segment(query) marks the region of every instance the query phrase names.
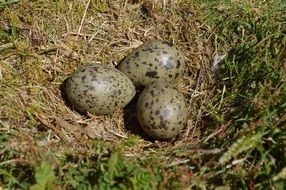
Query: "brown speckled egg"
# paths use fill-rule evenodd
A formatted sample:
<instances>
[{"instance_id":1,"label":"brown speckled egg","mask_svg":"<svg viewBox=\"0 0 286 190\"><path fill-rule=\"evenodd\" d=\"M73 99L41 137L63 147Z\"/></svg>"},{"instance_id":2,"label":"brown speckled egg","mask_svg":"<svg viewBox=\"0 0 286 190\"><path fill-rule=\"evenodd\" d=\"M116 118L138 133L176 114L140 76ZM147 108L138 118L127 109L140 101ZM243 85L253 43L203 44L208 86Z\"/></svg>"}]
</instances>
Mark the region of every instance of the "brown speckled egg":
<instances>
[{"instance_id":1,"label":"brown speckled egg","mask_svg":"<svg viewBox=\"0 0 286 190\"><path fill-rule=\"evenodd\" d=\"M183 53L172 43L160 40L156 40L144 44L140 46L134 50L120 63L119 68L122 72L132 80L135 85L140 86L148 86L155 82L174 82L178 80L182 75L185 68L185 62Z\"/></svg>"},{"instance_id":2,"label":"brown speckled egg","mask_svg":"<svg viewBox=\"0 0 286 190\"><path fill-rule=\"evenodd\" d=\"M136 92L135 87L130 79L126 77L123 73L116 69L105 65L99 64L90 64L80 68L76 71L67 79L66 84L66 94L68 98L71 103L78 111L83 112L87 112L95 114L110 114L115 111L119 108L122 108L128 104L134 96Z\"/></svg>"},{"instance_id":3,"label":"brown speckled egg","mask_svg":"<svg viewBox=\"0 0 286 190\"><path fill-rule=\"evenodd\" d=\"M188 111L184 96L184 95L177 90L174 85L163 82L156 82L151 85L143 90L139 97L137 105L137 114L138 120L143 130L148 134L153 137L157 139L169 139L174 137L186 126L188 117Z\"/></svg>"}]
</instances>

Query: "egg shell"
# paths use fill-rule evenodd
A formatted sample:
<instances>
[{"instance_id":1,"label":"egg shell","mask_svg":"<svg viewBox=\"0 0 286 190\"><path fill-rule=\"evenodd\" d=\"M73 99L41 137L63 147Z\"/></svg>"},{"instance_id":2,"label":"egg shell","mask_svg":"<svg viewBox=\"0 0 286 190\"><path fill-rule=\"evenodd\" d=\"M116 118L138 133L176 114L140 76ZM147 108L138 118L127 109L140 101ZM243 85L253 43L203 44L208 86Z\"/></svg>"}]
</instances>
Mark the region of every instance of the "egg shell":
<instances>
[{"instance_id":1,"label":"egg shell","mask_svg":"<svg viewBox=\"0 0 286 190\"><path fill-rule=\"evenodd\" d=\"M187 106L184 95L177 90L175 86L171 84L157 82L152 85L144 89L139 96L137 107L137 117L140 124L143 130L149 135L157 139L169 139L174 137L187 125L188 115L188 111Z\"/></svg>"},{"instance_id":2,"label":"egg shell","mask_svg":"<svg viewBox=\"0 0 286 190\"><path fill-rule=\"evenodd\" d=\"M67 79L66 84L66 93L67 97L71 103L78 111L83 112L87 112L100 115L103 114L110 114L117 110L117 109L125 107L132 99L136 93L135 88L131 80L118 70L112 67L107 66L102 64L92 64L81 67L77 70Z\"/></svg>"},{"instance_id":3,"label":"egg shell","mask_svg":"<svg viewBox=\"0 0 286 190\"><path fill-rule=\"evenodd\" d=\"M174 83L181 78L185 68L185 61L183 53L173 44L169 42L161 40L155 40L144 44L135 49L120 63L119 68L123 73L131 79L136 86L149 86L155 82L170 82Z\"/></svg>"}]
</instances>

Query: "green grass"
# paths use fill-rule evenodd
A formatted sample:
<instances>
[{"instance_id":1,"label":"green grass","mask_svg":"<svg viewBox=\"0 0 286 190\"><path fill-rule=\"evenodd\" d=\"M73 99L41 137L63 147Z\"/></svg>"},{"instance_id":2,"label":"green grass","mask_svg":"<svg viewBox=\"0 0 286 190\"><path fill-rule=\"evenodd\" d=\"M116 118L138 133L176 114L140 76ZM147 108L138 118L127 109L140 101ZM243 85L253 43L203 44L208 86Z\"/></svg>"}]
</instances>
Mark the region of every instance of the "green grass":
<instances>
[{"instance_id":1,"label":"green grass","mask_svg":"<svg viewBox=\"0 0 286 190\"><path fill-rule=\"evenodd\" d=\"M286 185L286 29L286 4L283 0L255 1L248 2L240 0L198 1L191 2L187 0L159 2L145 1L91 1L84 18L87 1L28 1L0 1L0 173L0 187L6 189L181 189L285 189ZM106 64L115 65L135 47L142 42L157 38L173 40L182 50L186 56L188 67L179 87L188 99L192 99L189 110L190 116L188 127L174 140L169 142L150 141L129 128L134 126L133 115L126 120L122 109L109 116L79 115L66 105L60 90L63 80L79 66L96 60ZM217 70L213 71L211 61L215 55L222 55L226 53L226 57L220 64Z\"/></svg>"}]
</instances>

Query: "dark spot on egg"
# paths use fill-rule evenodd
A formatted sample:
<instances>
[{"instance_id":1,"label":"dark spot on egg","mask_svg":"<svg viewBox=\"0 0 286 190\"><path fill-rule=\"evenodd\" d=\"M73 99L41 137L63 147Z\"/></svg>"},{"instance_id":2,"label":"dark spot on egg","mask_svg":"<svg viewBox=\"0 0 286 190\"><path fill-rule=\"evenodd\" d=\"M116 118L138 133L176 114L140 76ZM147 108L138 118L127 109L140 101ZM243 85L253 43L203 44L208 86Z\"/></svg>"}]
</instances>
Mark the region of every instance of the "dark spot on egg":
<instances>
[{"instance_id":1,"label":"dark spot on egg","mask_svg":"<svg viewBox=\"0 0 286 190\"><path fill-rule=\"evenodd\" d=\"M180 73L176 73L175 76L175 78L178 78L179 74Z\"/></svg>"},{"instance_id":2,"label":"dark spot on egg","mask_svg":"<svg viewBox=\"0 0 286 190\"><path fill-rule=\"evenodd\" d=\"M178 69L181 65L180 60L177 60L177 63L176 68Z\"/></svg>"},{"instance_id":3,"label":"dark spot on egg","mask_svg":"<svg viewBox=\"0 0 286 190\"><path fill-rule=\"evenodd\" d=\"M153 98L154 96L154 90L151 90L150 93Z\"/></svg>"},{"instance_id":4,"label":"dark spot on egg","mask_svg":"<svg viewBox=\"0 0 286 190\"><path fill-rule=\"evenodd\" d=\"M156 71L147 71L145 75L148 77L153 78L160 78L157 76L158 72Z\"/></svg>"},{"instance_id":5,"label":"dark spot on egg","mask_svg":"<svg viewBox=\"0 0 286 190\"><path fill-rule=\"evenodd\" d=\"M147 101L145 104L145 108L148 108L149 107L149 103Z\"/></svg>"},{"instance_id":6,"label":"dark spot on egg","mask_svg":"<svg viewBox=\"0 0 286 190\"><path fill-rule=\"evenodd\" d=\"M98 67L94 66L95 67L91 67L93 71L98 72Z\"/></svg>"},{"instance_id":7,"label":"dark spot on egg","mask_svg":"<svg viewBox=\"0 0 286 190\"><path fill-rule=\"evenodd\" d=\"M137 58L139 57L139 52L137 52L139 51L135 52L134 56L132 57Z\"/></svg>"},{"instance_id":8,"label":"dark spot on egg","mask_svg":"<svg viewBox=\"0 0 286 190\"><path fill-rule=\"evenodd\" d=\"M158 116L160 112L159 110L156 110L155 115Z\"/></svg>"}]
</instances>

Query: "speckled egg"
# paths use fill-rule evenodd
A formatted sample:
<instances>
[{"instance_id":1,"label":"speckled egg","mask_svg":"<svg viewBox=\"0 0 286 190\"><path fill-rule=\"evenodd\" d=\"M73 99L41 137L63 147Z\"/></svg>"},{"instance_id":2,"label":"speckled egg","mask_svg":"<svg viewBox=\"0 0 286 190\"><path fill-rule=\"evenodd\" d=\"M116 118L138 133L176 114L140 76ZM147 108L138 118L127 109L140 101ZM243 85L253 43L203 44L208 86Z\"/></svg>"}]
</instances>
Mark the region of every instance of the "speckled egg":
<instances>
[{"instance_id":1,"label":"speckled egg","mask_svg":"<svg viewBox=\"0 0 286 190\"><path fill-rule=\"evenodd\" d=\"M67 97L71 103L78 111L83 112L87 112L100 115L101 114L110 114L115 111L119 108L122 108L128 104L132 99L136 93L135 88L131 80L118 70L114 68L105 65L99 64L91 64L82 67L77 70L67 79L66 84L66 93Z\"/></svg>"},{"instance_id":2,"label":"speckled egg","mask_svg":"<svg viewBox=\"0 0 286 190\"><path fill-rule=\"evenodd\" d=\"M181 77L183 72L185 68L185 62L183 53L173 44L169 42L160 40L156 40L144 44L140 46L134 50L120 63L119 68L122 72L132 80L135 85L140 86L148 86L155 82L175 82Z\"/></svg>"},{"instance_id":3,"label":"speckled egg","mask_svg":"<svg viewBox=\"0 0 286 190\"><path fill-rule=\"evenodd\" d=\"M138 120L143 130L149 135L157 139L169 139L174 137L186 126L188 117L188 111L184 96L183 94L178 91L174 85L163 82L156 82L142 91L139 97L137 105L137 114Z\"/></svg>"}]
</instances>

